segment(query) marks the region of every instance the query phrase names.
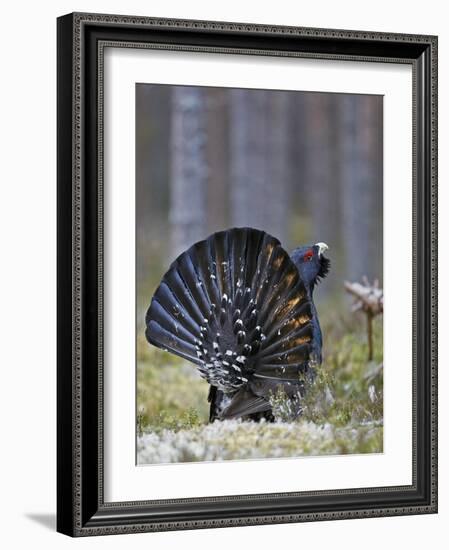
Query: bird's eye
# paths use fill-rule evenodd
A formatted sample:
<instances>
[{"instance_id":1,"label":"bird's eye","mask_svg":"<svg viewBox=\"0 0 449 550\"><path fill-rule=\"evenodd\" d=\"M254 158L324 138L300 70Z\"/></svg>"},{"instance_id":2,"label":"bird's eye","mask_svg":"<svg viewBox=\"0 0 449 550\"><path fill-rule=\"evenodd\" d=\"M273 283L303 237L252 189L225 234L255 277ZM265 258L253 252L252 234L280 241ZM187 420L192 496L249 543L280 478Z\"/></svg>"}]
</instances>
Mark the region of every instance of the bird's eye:
<instances>
[{"instance_id":1,"label":"bird's eye","mask_svg":"<svg viewBox=\"0 0 449 550\"><path fill-rule=\"evenodd\" d=\"M309 249L309 250L305 252L304 257L305 261L310 261L312 259L313 255L313 250Z\"/></svg>"}]
</instances>

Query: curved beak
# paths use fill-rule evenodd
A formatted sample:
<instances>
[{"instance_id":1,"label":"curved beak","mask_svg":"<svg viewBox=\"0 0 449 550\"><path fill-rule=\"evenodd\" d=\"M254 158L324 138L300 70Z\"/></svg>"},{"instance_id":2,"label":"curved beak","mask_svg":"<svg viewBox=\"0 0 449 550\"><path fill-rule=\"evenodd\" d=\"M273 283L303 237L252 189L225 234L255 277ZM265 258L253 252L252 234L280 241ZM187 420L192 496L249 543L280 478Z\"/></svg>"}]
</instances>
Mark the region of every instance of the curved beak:
<instances>
[{"instance_id":1,"label":"curved beak","mask_svg":"<svg viewBox=\"0 0 449 550\"><path fill-rule=\"evenodd\" d=\"M321 256L325 251L329 249L329 247L326 243L320 242L315 244L318 248L318 255Z\"/></svg>"}]
</instances>

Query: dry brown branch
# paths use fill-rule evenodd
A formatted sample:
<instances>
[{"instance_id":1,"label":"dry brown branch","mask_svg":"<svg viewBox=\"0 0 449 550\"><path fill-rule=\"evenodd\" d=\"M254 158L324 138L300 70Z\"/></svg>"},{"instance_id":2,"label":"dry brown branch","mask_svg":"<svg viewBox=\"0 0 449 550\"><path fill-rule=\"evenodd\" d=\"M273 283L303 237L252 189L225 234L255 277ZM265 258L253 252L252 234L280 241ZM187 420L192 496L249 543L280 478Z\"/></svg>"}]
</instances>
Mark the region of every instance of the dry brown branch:
<instances>
[{"instance_id":1,"label":"dry brown branch","mask_svg":"<svg viewBox=\"0 0 449 550\"><path fill-rule=\"evenodd\" d=\"M368 277L363 277L362 283L345 281L344 286L347 292L356 298L351 311L361 311L365 312L367 319L368 347L369 347L368 356L368 360L373 360L373 344L372 321L375 316L383 313L383 289L379 288L379 281L376 279L371 286L367 278Z\"/></svg>"},{"instance_id":2,"label":"dry brown branch","mask_svg":"<svg viewBox=\"0 0 449 550\"><path fill-rule=\"evenodd\" d=\"M375 316L383 312L383 289L379 288L378 280L373 281L375 282L371 286L365 276L363 283L353 282L355 283L347 282L343 283L346 291L356 298L354 303L353 310L354 311L362 310Z\"/></svg>"}]
</instances>

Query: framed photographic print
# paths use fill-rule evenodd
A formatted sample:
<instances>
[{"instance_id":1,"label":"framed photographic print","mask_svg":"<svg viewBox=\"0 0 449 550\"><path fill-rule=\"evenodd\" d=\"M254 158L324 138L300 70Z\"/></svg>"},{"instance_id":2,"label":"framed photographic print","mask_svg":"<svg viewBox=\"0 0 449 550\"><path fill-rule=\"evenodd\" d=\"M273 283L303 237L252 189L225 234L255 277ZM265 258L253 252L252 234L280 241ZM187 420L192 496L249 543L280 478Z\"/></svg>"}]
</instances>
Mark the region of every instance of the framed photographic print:
<instances>
[{"instance_id":1,"label":"framed photographic print","mask_svg":"<svg viewBox=\"0 0 449 550\"><path fill-rule=\"evenodd\" d=\"M78 13L58 18L58 532L79 536L437 512L437 278L437 37Z\"/></svg>"}]
</instances>

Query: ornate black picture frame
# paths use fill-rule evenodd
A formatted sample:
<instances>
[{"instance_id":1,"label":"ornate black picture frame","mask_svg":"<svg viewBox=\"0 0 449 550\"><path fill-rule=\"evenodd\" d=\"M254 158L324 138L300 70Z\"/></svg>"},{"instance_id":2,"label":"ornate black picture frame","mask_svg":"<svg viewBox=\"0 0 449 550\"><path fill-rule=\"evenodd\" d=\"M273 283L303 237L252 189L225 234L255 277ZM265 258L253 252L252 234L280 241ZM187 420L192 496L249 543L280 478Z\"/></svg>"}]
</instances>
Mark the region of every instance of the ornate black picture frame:
<instances>
[{"instance_id":1,"label":"ornate black picture frame","mask_svg":"<svg viewBox=\"0 0 449 550\"><path fill-rule=\"evenodd\" d=\"M68 535L77 536L216 527L429 513L437 512L437 37L431 36L193 21L76 13L58 18L58 415L58 463L57 530ZM413 73L413 397L413 483L409 486L288 493L196 498L155 501L149 492L147 501L104 503L103 484L103 346L102 335L103 295L103 243L102 106L104 45L112 43L120 47L152 47L162 49L274 56L285 56L411 64Z\"/></svg>"}]
</instances>

